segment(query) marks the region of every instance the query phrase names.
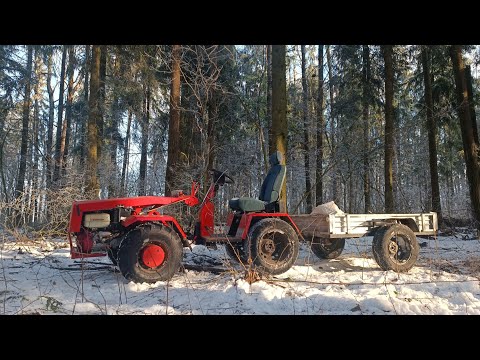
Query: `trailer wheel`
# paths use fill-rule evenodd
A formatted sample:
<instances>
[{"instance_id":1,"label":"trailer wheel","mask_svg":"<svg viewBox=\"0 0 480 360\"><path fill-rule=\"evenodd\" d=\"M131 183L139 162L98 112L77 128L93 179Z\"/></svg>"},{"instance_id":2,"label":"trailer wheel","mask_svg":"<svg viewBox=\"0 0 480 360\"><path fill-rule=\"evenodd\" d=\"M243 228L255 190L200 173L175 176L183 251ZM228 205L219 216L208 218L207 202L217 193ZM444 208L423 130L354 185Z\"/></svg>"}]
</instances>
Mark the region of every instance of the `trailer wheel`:
<instances>
[{"instance_id":1,"label":"trailer wheel","mask_svg":"<svg viewBox=\"0 0 480 360\"><path fill-rule=\"evenodd\" d=\"M345 245L345 238L335 239L331 239L316 237L314 237L311 243L311 249L314 254L319 258L324 259L334 259L341 255L344 249Z\"/></svg>"},{"instance_id":2,"label":"trailer wheel","mask_svg":"<svg viewBox=\"0 0 480 360\"><path fill-rule=\"evenodd\" d=\"M243 244L231 243L225 243L225 248L226 252L230 259L231 259L236 262L238 262L242 264L246 264L248 259L246 258L243 247Z\"/></svg>"},{"instance_id":3,"label":"trailer wheel","mask_svg":"<svg viewBox=\"0 0 480 360\"><path fill-rule=\"evenodd\" d=\"M372 250L374 257L378 265L384 270L392 270L399 273L408 271L413 267L418 257L419 251L419 246L414 232L407 226L400 224L393 224L393 225L381 227L376 232L373 239Z\"/></svg>"},{"instance_id":4,"label":"trailer wheel","mask_svg":"<svg viewBox=\"0 0 480 360\"><path fill-rule=\"evenodd\" d=\"M250 228L244 251L246 258L250 257L258 272L268 274L277 275L285 272L290 269L298 257L299 247L299 243L297 234L290 224L278 218L265 218L257 222Z\"/></svg>"},{"instance_id":5,"label":"trailer wheel","mask_svg":"<svg viewBox=\"0 0 480 360\"><path fill-rule=\"evenodd\" d=\"M183 253L183 247L178 235L175 231L165 226L149 224L137 227L126 235L120 244L117 258L120 271L126 279L138 283L154 283L158 281L167 281L171 279L180 267Z\"/></svg>"}]
</instances>

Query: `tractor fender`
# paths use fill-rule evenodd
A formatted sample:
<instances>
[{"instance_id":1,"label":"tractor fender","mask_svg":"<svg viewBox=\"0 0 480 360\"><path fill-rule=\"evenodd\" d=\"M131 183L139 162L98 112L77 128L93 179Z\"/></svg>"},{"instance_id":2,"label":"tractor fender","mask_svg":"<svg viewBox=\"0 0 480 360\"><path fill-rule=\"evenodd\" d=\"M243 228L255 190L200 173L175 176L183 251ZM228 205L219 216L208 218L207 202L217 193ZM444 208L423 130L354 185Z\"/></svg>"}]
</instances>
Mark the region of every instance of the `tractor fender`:
<instances>
[{"instance_id":1,"label":"tractor fender","mask_svg":"<svg viewBox=\"0 0 480 360\"><path fill-rule=\"evenodd\" d=\"M120 223L126 228L133 228L141 224L144 224L150 222L159 222L166 226L171 226L175 230L182 240L186 239L187 236L178 222L174 217L166 215L132 215Z\"/></svg>"}]
</instances>

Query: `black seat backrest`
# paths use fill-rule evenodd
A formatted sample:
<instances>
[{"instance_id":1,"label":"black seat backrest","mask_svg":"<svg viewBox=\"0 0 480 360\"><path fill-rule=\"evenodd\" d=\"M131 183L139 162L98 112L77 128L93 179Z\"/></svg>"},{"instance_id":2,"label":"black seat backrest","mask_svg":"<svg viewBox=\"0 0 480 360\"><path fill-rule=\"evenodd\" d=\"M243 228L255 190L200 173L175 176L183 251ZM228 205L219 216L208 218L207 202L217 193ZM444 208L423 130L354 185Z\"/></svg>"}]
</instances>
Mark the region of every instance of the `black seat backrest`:
<instances>
[{"instance_id":1,"label":"black seat backrest","mask_svg":"<svg viewBox=\"0 0 480 360\"><path fill-rule=\"evenodd\" d=\"M270 168L261 188L260 193L259 199L268 203L277 202L279 199L281 189L285 180L286 170L286 166L282 164L283 156L281 152L277 151L269 157Z\"/></svg>"}]
</instances>

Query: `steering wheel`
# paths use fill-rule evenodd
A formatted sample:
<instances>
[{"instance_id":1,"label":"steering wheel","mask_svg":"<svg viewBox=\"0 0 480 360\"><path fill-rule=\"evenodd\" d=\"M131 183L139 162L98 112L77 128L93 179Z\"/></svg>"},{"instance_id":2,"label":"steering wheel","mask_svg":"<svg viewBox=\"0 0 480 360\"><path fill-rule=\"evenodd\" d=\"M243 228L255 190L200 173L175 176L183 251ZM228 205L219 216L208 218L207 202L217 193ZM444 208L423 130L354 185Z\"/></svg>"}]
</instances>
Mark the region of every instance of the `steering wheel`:
<instances>
[{"instance_id":1,"label":"steering wheel","mask_svg":"<svg viewBox=\"0 0 480 360\"><path fill-rule=\"evenodd\" d=\"M234 184L234 180L228 175L225 172L221 171L211 168L210 171L212 174L214 178L214 182L222 185L226 183L229 184Z\"/></svg>"}]
</instances>

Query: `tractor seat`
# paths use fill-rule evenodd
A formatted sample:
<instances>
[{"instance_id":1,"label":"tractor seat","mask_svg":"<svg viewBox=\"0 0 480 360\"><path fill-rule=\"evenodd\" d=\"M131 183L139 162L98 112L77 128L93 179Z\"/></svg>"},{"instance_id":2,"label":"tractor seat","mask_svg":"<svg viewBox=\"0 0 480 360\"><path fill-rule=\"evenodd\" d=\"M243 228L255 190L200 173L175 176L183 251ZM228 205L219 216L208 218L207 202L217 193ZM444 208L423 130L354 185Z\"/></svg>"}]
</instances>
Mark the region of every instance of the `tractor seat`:
<instances>
[{"instance_id":1,"label":"tractor seat","mask_svg":"<svg viewBox=\"0 0 480 360\"><path fill-rule=\"evenodd\" d=\"M259 199L246 197L234 198L229 201L230 208L235 211L252 212L259 212L267 210L269 211L278 211L278 202L281 189L285 180L286 170L286 165L281 165L283 158L282 152L277 151L271 155L269 159L270 169L261 187Z\"/></svg>"}]
</instances>

